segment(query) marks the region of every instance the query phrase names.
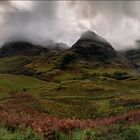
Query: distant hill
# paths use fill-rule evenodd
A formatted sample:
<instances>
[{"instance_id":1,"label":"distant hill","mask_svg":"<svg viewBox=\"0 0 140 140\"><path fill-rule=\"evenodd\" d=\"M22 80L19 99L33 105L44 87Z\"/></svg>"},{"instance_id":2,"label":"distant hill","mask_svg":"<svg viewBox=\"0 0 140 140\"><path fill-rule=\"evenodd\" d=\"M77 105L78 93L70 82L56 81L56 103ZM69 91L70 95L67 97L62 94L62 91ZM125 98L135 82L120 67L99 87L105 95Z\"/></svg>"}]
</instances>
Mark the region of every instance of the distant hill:
<instances>
[{"instance_id":1,"label":"distant hill","mask_svg":"<svg viewBox=\"0 0 140 140\"><path fill-rule=\"evenodd\" d=\"M139 69L140 69L140 49L138 48L136 49L132 49L121 52L125 57L129 60Z\"/></svg>"},{"instance_id":2,"label":"distant hill","mask_svg":"<svg viewBox=\"0 0 140 140\"><path fill-rule=\"evenodd\" d=\"M60 52L65 50L69 48L70 47L66 44L61 42L59 43L55 43L46 47L50 48L48 49L55 51Z\"/></svg>"},{"instance_id":3,"label":"distant hill","mask_svg":"<svg viewBox=\"0 0 140 140\"><path fill-rule=\"evenodd\" d=\"M47 52L48 50L47 48L39 47L41 46L34 45L31 43L24 41L16 41L12 42L9 42L4 44L0 49L0 57L10 56L17 55L21 55L30 56L35 55L33 56L38 55L39 55L43 52Z\"/></svg>"}]
</instances>

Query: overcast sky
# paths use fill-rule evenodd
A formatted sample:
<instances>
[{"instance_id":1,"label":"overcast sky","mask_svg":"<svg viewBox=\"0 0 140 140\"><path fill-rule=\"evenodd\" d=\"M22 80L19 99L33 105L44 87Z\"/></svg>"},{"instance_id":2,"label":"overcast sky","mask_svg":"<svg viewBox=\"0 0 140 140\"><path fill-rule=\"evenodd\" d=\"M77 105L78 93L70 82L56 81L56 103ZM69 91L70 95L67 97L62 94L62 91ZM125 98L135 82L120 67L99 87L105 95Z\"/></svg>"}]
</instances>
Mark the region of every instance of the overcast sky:
<instances>
[{"instance_id":1,"label":"overcast sky","mask_svg":"<svg viewBox=\"0 0 140 140\"><path fill-rule=\"evenodd\" d=\"M133 46L135 40L140 40L140 1L80 1L71 1L12 1L0 1L0 43L3 43L11 38L17 37L22 38L23 37L36 42L45 44L49 38L59 42L63 42L69 44L67 45L72 45L79 37L81 33L87 30L91 30L95 32L103 37L112 44L114 48L118 49L122 49Z\"/></svg>"}]
</instances>

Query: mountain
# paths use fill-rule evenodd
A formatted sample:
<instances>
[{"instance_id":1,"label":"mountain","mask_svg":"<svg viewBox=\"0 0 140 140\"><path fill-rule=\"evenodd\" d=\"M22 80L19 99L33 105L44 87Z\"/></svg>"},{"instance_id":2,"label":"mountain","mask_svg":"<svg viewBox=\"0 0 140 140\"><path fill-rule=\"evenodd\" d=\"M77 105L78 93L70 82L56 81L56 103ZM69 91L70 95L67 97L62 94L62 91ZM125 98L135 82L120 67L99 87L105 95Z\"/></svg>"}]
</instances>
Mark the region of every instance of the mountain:
<instances>
[{"instance_id":1,"label":"mountain","mask_svg":"<svg viewBox=\"0 0 140 140\"><path fill-rule=\"evenodd\" d=\"M103 38L95 33L91 31L87 31L83 33L78 41L72 46L72 50L77 53L78 53L80 57L88 58L93 59L101 60L110 59L116 57L117 55L116 51L114 50L110 43L109 43Z\"/></svg>"},{"instance_id":2,"label":"mountain","mask_svg":"<svg viewBox=\"0 0 140 140\"><path fill-rule=\"evenodd\" d=\"M70 47L66 44L61 42L60 43L56 43L54 47L52 49L59 51L63 51L69 48Z\"/></svg>"},{"instance_id":3,"label":"mountain","mask_svg":"<svg viewBox=\"0 0 140 140\"><path fill-rule=\"evenodd\" d=\"M38 62L37 60L32 63L26 67L26 71L24 71L24 74L28 72L29 71L34 72L31 74L37 77L37 78L42 79L48 81L55 81L73 79L81 79L86 77L90 78L95 76L92 76L96 74L99 75L97 77L108 75L112 76L115 71L130 71L134 69L135 69L132 63L128 60L122 55L115 51L111 44L109 43L104 39L93 32L92 31L88 31L84 33L83 33L80 38L72 47L59 52L49 56L43 59L40 64L40 59Z\"/></svg>"},{"instance_id":4,"label":"mountain","mask_svg":"<svg viewBox=\"0 0 140 140\"><path fill-rule=\"evenodd\" d=\"M132 49L129 49L120 51L121 54L126 58L133 63L138 71L140 71L140 40L136 40L135 43L135 44Z\"/></svg>"},{"instance_id":5,"label":"mountain","mask_svg":"<svg viewBox=\"0 0 140 140\"><path fill-rule=\"evenodd\" d=\"M23 70L26 65L33 62L33 60L37 58L43 54L49 53L49 49L45 48L44 48L41 46L32 44L32 43L25 41L21 41L22 40L18 41L13 41L5 43L0 49L0 73L9 73L16 74L21 73L19 72Z\"/></svg>"},{"instance_id":6,"label":"mountain","mask_svg":"<svg viewBox=\"0 0 140 140\"><path fill-rule=\"evenodd\" d=\"M47 50L49 49L45 48L35 45L32 44L32 43L24 41L14 41L12 42L8 42L3 45L0 49L0 57L10 56L17 55L32 56L40 55L41 53L49 51Z\"/></svg>"},{"instance_id":7,"label":"mountain","mask_svg":"<svg viewBox=\"0 0 140 140\"><path fill-rule=\"evenodd\" d=\"M47 48L51 50L52 51L60 52L65 50L69 48L70 47L66 44L61 42L59 43L53 43L47 46Z\"/></svg>"},{"instance_id":8,"label":"mountain","mask_svg":"<svg viewBox=\"0 0 140 140\"><path fill-rule=\"evenodd\" d=\"M138 48L136 49L132 49L121 52L122 54L123 55L135 65L137 69L140 69L140 49Z\"/></svg>"},{"instance_id":9,"label":"mountain","mask_svg":"<svg viewBox=\"0 0 140 140\"><path fill-rule=\"evenodd\" d=\"M36 77L43 80L48 81L58 80L60 78L64 77L64 79L83 78L86 74L89 78L93 74L98 72L100 68L100 72L99 75L101 75L119 70L123 71L124 69L131 70L134 68L130 61L129 61L122 55L115 51L111 44L103 38L95 33L91 31L85 31L78 40L71 48L67 48L67 45L63 43L56 43L51 46L44 47L27 42L23 41L19 41L6 43L0 49L0 55L1 59L0 66L0 73L10 73L27 75Z\"/></svg>"}]
</instances>

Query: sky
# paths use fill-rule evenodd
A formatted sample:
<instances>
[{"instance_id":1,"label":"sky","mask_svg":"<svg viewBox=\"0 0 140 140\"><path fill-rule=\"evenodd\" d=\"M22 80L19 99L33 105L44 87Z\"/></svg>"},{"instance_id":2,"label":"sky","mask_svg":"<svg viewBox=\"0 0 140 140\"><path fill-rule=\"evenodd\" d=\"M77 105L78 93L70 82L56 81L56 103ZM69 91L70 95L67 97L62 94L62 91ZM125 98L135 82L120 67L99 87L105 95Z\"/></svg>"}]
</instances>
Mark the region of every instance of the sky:
<instances>
[{"instance_id":1,"label":"sky","mask_svg":"<svg viewBox=\"0 0 140 140\"><path fill-rule=\"evenodd\" d=\"M77 41L82 33L88 30L91 30L95 32L99 35L105 38L107 41L111 43L114 48L118 50L128 48L135 47L135 41L140 39L140 1L79 1L74 0L68 1L23 1L0 1L0 45L9 40L14 39L27 39L40 44L46 45L49 40L53 40L56 42L62 42L67 43L70 47Z\"/></svg>"}]
</instances>

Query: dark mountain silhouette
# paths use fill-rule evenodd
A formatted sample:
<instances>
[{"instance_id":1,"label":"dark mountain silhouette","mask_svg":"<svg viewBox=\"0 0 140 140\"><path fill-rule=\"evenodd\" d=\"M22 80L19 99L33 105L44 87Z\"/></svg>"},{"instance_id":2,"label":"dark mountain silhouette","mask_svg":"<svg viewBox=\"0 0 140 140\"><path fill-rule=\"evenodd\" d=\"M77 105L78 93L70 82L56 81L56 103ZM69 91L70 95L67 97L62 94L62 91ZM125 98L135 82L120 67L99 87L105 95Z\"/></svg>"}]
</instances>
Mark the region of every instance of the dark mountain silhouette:
<instances>
[{"instance_id":1,"label":"dark mountain silhouette","mask_svg":"<svg viewBox=\"0 0 140 140\"><path fill-rule=\"evenodd\" d=\"M111 44L106 41L106 40L95 33L91 31L87 31L83 33L78 41L72 46L72 50L77 53L82 57L86 58L95 59L99 60L110 59L118 55L117 54L116 52L111 45Z\"/></svg>"},{"instance_id":2,"label":"dark mountain silhouette","mask_svg":"<svg viewBox=\"0 0 140 140\"><path fill-rule=\"evenodd\" d=\"M140 48L136 48L138 49L132 49L121 52L122 54L123 55L134 64L136 68L140 69Z\"/></svg>"},{"instance_id":3,"label":"dark mountain silhouette","mask_svg":"<svg viewBox=\"0 0 140 140\"><path fill-rule=\"evenodd\" d=\"M14 42L9 42L4 44L0 49L0 57L10 56L17 55L21 55L30 56L35 55L33 56L38 55L39 55L43 52L45 52L50 51L46 48L44 48L40 46L35 45L31 43L24 41L12 41Z\"/></svg>"}]
</instances>

